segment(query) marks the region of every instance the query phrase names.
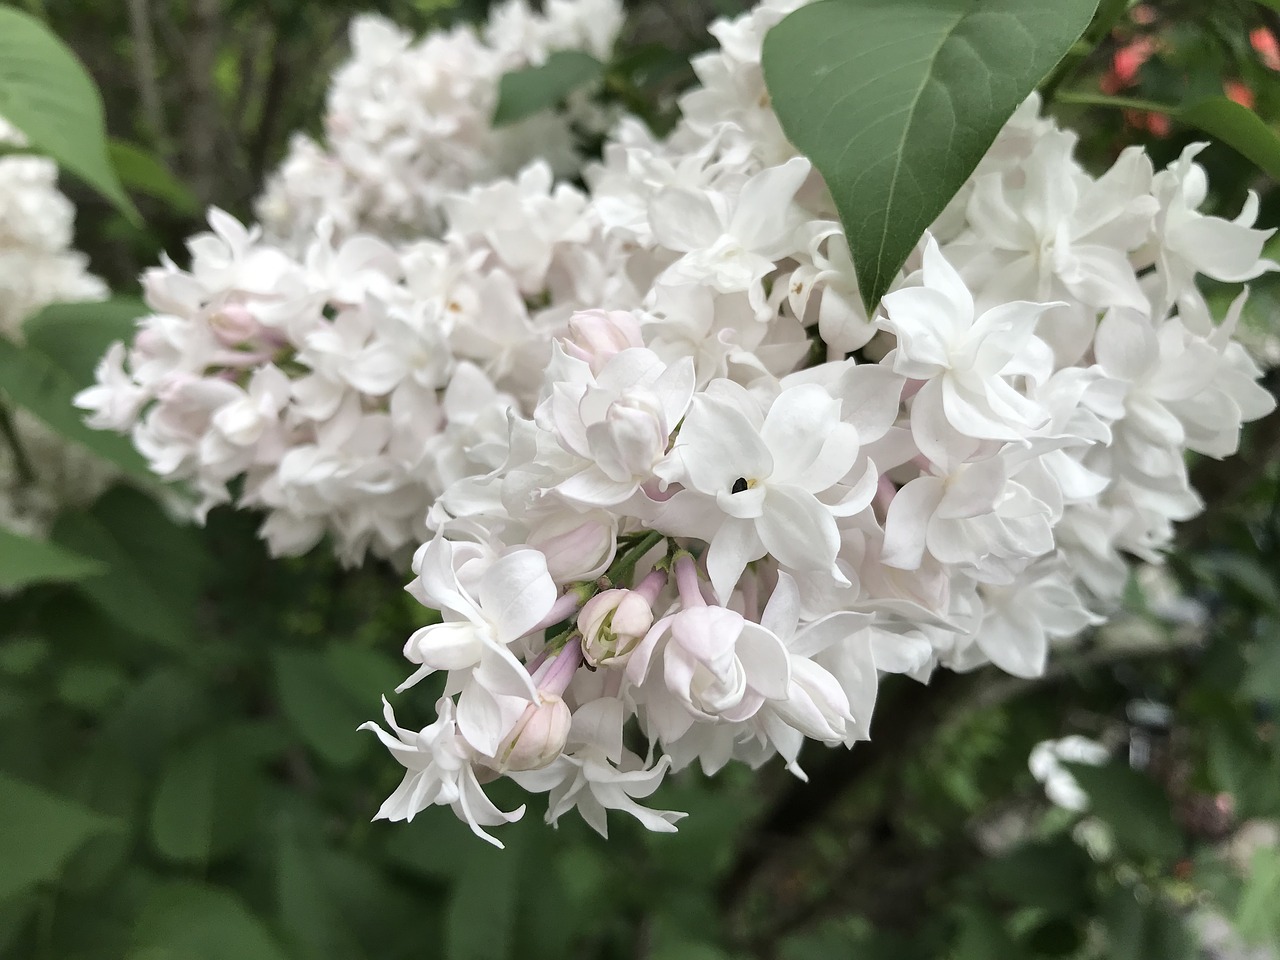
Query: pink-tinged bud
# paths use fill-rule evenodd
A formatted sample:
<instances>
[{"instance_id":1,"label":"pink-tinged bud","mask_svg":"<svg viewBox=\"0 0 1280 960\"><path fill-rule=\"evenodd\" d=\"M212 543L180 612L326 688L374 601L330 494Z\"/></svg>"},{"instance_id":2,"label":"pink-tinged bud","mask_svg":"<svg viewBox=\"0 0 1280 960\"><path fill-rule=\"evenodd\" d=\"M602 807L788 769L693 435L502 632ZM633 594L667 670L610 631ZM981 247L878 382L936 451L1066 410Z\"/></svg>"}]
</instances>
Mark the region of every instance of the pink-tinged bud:
<instances>
[{"instance_id":1,"label":"pink-tinged bud","mask_svg":"<svg viewBox=\"0 0 1280 960\"><path fill-rule=\"evenodd\" d=\"M562 583L593 579L604 572L615 551L615 523L606 519L604 514L598 512L584 516L566 513L538 526L528 538L528 545L544 553L551 578L558 583Z\"/></svg>"},{"instance_id":2,"label":"pink-tinged bud","mask_svg":"<svg viewBox=\"0 0 1280 960\"><path fill-rule=\"evenodd\" d=\"M209 319L210 327L219 341L225 346L232 347L240 345L252 338L260 330L260 325L255 317L245 306L238 304L228 304L214 312Z\"/></svg>"},{"instance_id":3,"label":"pink-tinged bud","mask_svg":"<svg viewBox=\"0 0 1280 960\"><path fill-rule=\"evenodd\" d=\"M500 772L536 770L549 765L563 752L571 724L571 712L559 695L540 693L537 702L530 702L521 717L498 748L492 767Z\"/></svg>"},{"instance_id":4,"label":"pink-tinged bud","mask_svg":"<svg viewBox=\"0 0 1280 960\"><path fill-rule=\"evenodd\" d=\"M562 342L566 353L589 364L594 375L598 373L610 358L625 349L644 346L639 323L634 315L625 311L588 310L575 313L569 320L569 336Z\"/></svg>"},{"instance_id":5,"label":"pink-tinged bud","mask_svg":"<svg viewBox=\"0 0 1280 960\"><path fill-rule=\"evenodd\" d=\"M611 589L598 594L584 605L576 623L582 636L583 658L592 666L623 664L653 624L653 612L649 599L636 591L624 589Z\"/></svg>"}]
</instances>

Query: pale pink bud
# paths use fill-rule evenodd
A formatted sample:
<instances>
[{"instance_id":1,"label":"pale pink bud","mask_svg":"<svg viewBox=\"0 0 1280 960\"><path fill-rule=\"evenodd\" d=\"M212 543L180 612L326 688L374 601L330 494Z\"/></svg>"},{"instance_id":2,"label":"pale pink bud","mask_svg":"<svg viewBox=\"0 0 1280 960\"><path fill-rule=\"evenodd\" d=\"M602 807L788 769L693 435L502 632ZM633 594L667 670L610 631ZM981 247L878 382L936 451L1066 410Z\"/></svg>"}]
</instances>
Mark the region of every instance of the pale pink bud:
<instances>
[{"instance_id":1,"label":"pale pink bud","mask_svg":"<svg viewBox=\"0 0 1280 960\"><path fill-rule=\"evenodd\" d=\"M246 307L240 304L228 304L213 313L209 319L209 325L221 344L230 347L240 345L254 336L260 328L258 321Z\"/></svg>"},{"instance_id":2,"label":"pale pink bud","mask_svg":"<svg viewBox=\"0 0 1280 960\"><path fill-rule=\"evenodd\" d=\"M584 605L577 622L582 638L583 658L592 666L623 663L652 626L653 612L649 600L636 591L625 589L611 589L598 594Z\"/></svg>"},{"instance_id":3,"label":"pale pink bud","mask_svg":"<svg viewBox=\"0 0 1280 960\"><path fill-rule=\"evenodd\" d=\"M554 581L561 583L592 579L601 574L614 554L615 542L615 524L605 521L600 513L595 514L601 519L566 513L538 526L528 538L528 545L545 554L548 572Z\"/></svg>"},{"instance_id":4,"label":"pale pink bud","mask_svg":"<svg viewBox=\"0 0 1280 960\"><path fill-rule=\"evenodd\" d=\"M563 751L571 724L571 712L560 696L539 692L537 702L530 702L520 718L498 748L492 766L500 772L534 770L550 765Z\"/></svg>"},{"instance_id":5,"label":"pale pink bud","mask_svg":"<svg viewBox=\"0 0 1280 960\"><path fill-rule=\"evenodd\" d=\"M625 311L605 311L599 309L576 312L569 320L569 335L563 343L566 353L589 364L593 373L598 374L608 360L615 355L625 349L644 346L639 323L634 315Z\"/></svg>"}]
</instances>

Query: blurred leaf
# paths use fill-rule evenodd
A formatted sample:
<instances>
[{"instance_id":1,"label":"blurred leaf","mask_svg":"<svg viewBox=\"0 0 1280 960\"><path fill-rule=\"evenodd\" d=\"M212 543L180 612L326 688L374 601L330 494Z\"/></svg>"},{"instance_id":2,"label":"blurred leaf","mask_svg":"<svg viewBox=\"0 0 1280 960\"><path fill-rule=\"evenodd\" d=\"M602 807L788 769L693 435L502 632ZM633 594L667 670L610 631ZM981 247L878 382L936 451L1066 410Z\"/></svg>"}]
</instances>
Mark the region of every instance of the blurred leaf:
<instances>
[{"instance_id":1,"label":"blurred leaf","mask_svg":"<svg viewBox=\"0 0 1280 960\"><path fill-rule=\"evenodd\" d=\"M508 849L498 850L474 837L475 851L468 859L451 893L446 924L445 957L449 960L502 960L511 956L516 943L514 934L520 847L518 830L509 830L502 834Z\"/></svg>"},{"instance_id":2,"label":"blurred leaf","mask_svg":"<svg viewBox=\"0 0 1280 960\"><path fill-rule=\"evenodd\" d=\"M161 889L145 907L135 930L133 948L127 960L286 960L286 956L263 923L253 915L239 898L224 889L192 883L175 883Z\"/></svg>"},{"instance_id":3,"label":"blurred leaf","mask_svg":"<svg viewBox=\"0 0 1280 960\"><path fill-rule=\"evenodd\" d=\"M83 423L83 414L72 404L73 396L86 384L73 375L54 358L34 343L21 347L0 337L0 381L4 393L12 403L27 410L57 434L84 447L144 484L155 485L156 479L129 441L121 436L92 429Z\"/></svg>"},{"instance_id":4,"label":"blurred leaf","mask_svg":"<svg viewBox=\"0 0 1280 960\"><path fill-rule=\"evenodd\" d=\"M980 869L989 891L997 897L1010 903L1041 908L1054 913L1072 913L1085 905L1089 896L1088 883L1092 865L1086 853L1066 835L1047 840L1025 844L1011 852L986 862Z\"/></svg>"},{"instance_id":5,"label":"blurred leaf","mask_svg":"<svg viewBox=\"0 0 1280 960\"><path fill-rule=\"evenodd\" d=\"M336 911L332 896L325 887L310 851L287 831L282 831L276 862L276 890L282 928L301 956L318 960L374 960L361 947Z\"/></svg>"},{"instance_id":6,"label":"blurred leaf","mask_svg":"<svg viewBox=\"0 0 1280 960\"><path fill-rule=\"evenodd\" d=\"M94 82L69 48L38 20L10 7L0 7L0 115L24 134L32 147L46 154L97 190L134 222L139 222L138 214L122 188L108 159L102 101Z\"/></svg>"},{"instance_id":7,"label":"blurred leaf","mask_svg":"<svg viewBox=\"0 0 1280 960\"><path fill-rule=\"evenodd\" d=\"M209 694L188 673L167 667L160 667L131 687L103 720L102 741L126 758L132 767L151 773L157 771L173 746L210 721L214 709Z\"/></svg>"},{"instance_id":8,"label":"blurred leaf","mask_svg":"<svg viewBox=\"0 0 1280 960\"><path fill-rule=\"evenodd\" d=\"M553 107L574 91L599 80L604 75L604 65L594 57L580 50L561 50L552 53L542 65L525 68L507 73L500 80L498 100L493 119L494 126L503 126L526 118L540 111Z\"/></svg>"},{"instance_id":9,"label":"blurred leaf","mask_svg":"<svg viewBox=\"0 0 1280 960\"><path fill-rule=\"evenodd\" d=\"M34 671L47 660L49 653L49 644L41 637L31 637L19 636L0 642L0 672L15 676L24 676Z\"/></svg>"},{"instance_id":10,"label":"blurred leaf","mask_svg":"<svg viewBox=\"0 0 1280 960\"><path fill-rule=\"evenodd\" d=\"M1250 942L1271 945L1280 944L1280 911L1276 908L1280 900L1280 850L1264 847L1255 851L1249 866L1248 874L1236 913L1235 924L1240 935Z\"/></svg>"},{"instance_id":11,"label":"blurred leaf","mask_svg":"<svg viewBox=\"0 0 1280 960\"><path fill-rule=\"evenodd\" d=\"M1102 766L1069 763L1065 764L1090 799L1090 812L1111 826L1117 846L1139 857L1149 857L1165 864L1182 856L1184 845L1182 833L1173 820L1169 798L1161 787L1150 778L1121 764L1113 762Z\"/></svg>"},{"instance_id":12,"label":"blurred leaf","mask_svg":"<svg viewBox=\"0 0 1280 960\"><path fill-rule=\"evenodd\" d=\"M847 235L864 302L870 310L886 292L917 242L968 178L1008 118L1075 43L1090 23L1098 0L1066 0L1048 5L1036 0L864 0L824 0L792 12L765 36L762 61L769 92L784 132L824 175Z\"/></svg>"},{"instance_id":13,"label":"blurred leaf","mask_svg":"<svg viewBox=\"0 0 1280 960\"><path fill-rule=\"evenodd\" d=\"M26 924L36 912L41 900L36 895L26 894L0 902L0 955L4 954L23 931Z\"/></svg>"},{"instance_id":14,"label":"blurred leaf","mask_svg":"<svg viewBox=\"0 0 1280 960\"><path fill-rule=\"evenodd\" d=\"M1107 932L1108 956L1121 960L1193 960L1199 954L1194 941L1182 919L1171 906L1154 894L1148 892L1141 901L1131 890L1121 888L1115 891L1108 899L1104 907L1104 924Z\"/></svg>"},{"instance_id":15,"label":"blurred leaf","mask_svg":"<svg viewBox=\"0 0 1280 960\"><path fill-rule=\"evenodd\" d=\"M336 766L349 766L366 754L373 741L371 734L357 730L359 725L380 715L375 693L367 697L356 693L353 687L364 687L363 679L344 672L344 665L359 663L367 667L369 662L355 650L334 656L314 651L278 650L273 653L277 686L282 711L295 731L315 753ZM397 681L381 689L389 692Z\"/></svg>"},{"instance_id":16,"label":"blurred leaf","mask_svg":"<svg viewBox=\"0 0 1280 960\"><path fill-rule=\"evenodd\" d=\"M71 582L102 574L107 566L98 560L81 555L56 544L32 539L0 529L0 589L12 590L36 583L55 582Z\"/></svg>"},{"instance_id":17,"label":"blurred leaf","mask_svg":"<svg viewBox=\"0 0 1280 960\"><path fill-rule=\"evenodd\" d=\"M151 810L150 831L155 848L168 859L188 863L207 863L232 851L247 838L253 826L253 811L256 805L256 779L251 758L236 750L234 741L222 734L213 734L196 741L174 755L165 766Z\"/></svg>"},{"instance_id":18,"label":"blurred leaf","mask_svg":"<svg viewBox=\"0 0 1280 960\"><path fill-rule=\"evenodd\" d=\"M124 185L136 192L164 201L176 212L190 216L198 216L201 211L200 202L192 192L156 157L134 144L112 138L108 146L111 163Z\"/></svg>"},{"instance_id":19,"label":"blurred leaf","mask_svg":"<svg viewBox=\"0 0 1280 960\"><path fill-rule=\"evenodd\" d=\"M1280 815L1280 779L1270 750L1251 726L1240 718L1223 718L1208 729L1207 753L1208 773L1215 789L1229 793L1233 798L1236 815L1242 819Z\"/></svg>"},{"instance_id":20,"label":"blurred leaf","mask_svg":"<svg viewBox=\"0 0 1280 960\"><path fill-rule=\"evenodd\" d=\"M1280 702L1280 622L1268 618L1263 620L1258 632L1258 637L1248 650L1249 666L1244 678L1241 692L1261 702L1275 704Z\"/></svg>"},{"instance_id":21,"label":"blurred leaf","mask_svg":"<svg viewBox=\"0 0 1280 960\"><path fill-rule=\"evenodd\" d=\"M54 525L53 539L107 564L107 573L83 581L79 587L95 604L124 627L167 646L185 647L195 636L195 607L208 561L196 536L188 529L177 526L158 505L136 491L118 487L100 498L88 512L63 514Z\"/></svg>"},{"instance_id":22,"label":"blurred leaf","mask_svg":"<svg viewBox=\"0 0 1280 960\"><path fill-rule=\"evenodd\" d=\"M67 861L84 843L97 834L118 829L119 823L70 801L0 773L0 901L6 900L32 885L56 879Z\"/></svg>"},{"instance_id":23,"label":"blurred leaf","mask_svg":"<svg viewBox=\"0 0 1280 960\"><path fill-rule=\"evenodd\" d=\"M58 697L65 705L92 713L97 713L115 701L128 682L128 675L119 665L109 662L80 662L69 665L57 682Z\"/></svg>"},{"instance_id":24,"label":"blurred leaf","mask_svg":"<svg viewBox=\"0 0 1280 960\"><path fill-rule=\"evenodd\" d=\"M1017 955L1017 949L1004 924L996 914L971 908L963 915L956 938L956 943L950 956L951 960L993 960L997 958L1009 960Z\"/></svg>"},{"instance_id":25,"label":"blurred leaf","mask_svg":"<svg viewBox=\"0 0 1280 960\"><path fill-rule=\"evenodd\" d=\"M151 312L142 300L132 297L120 296L97 302L58 303L47 306L25 321L22 328L27 345L49 358L74 381L78 389L94 384L96 366L110 344L118 340L130 343L134 335L137 321Z\"/></svg>"}]
</instances>

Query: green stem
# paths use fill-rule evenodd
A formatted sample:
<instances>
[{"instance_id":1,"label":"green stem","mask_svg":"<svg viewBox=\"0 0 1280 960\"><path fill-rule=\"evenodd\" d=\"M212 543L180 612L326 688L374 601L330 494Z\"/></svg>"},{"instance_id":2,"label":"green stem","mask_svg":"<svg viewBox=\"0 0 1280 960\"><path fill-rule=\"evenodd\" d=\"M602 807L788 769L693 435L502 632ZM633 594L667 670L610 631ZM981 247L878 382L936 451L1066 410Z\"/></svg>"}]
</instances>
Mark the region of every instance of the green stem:
<instances>
[{"instance_id":1,"label":"green stem","mask_svg":"<svg viewBox=\"0 0 1280 960\"><path fill-rule=\"evenodd\" d=\"M611 583L616 585L630 578L638 561L663 539L664 535L655 531L650 531L633 547L629 549L615 561L605 576Z\"/></svg>"},{"instance_id":2,"label":"green stem","mask_svg":"<svg viewBox=\"0 0 1280 960\"><path fill-rule=\"evenodd\" d=\"M1070 91L1057 94L1058 101L1067 104L1107 107L1117 109L1124 109L1175 115L1180 111L1175 106L1137 98L1121 97L1077 91Z\"/></svg>"}]
</instances>

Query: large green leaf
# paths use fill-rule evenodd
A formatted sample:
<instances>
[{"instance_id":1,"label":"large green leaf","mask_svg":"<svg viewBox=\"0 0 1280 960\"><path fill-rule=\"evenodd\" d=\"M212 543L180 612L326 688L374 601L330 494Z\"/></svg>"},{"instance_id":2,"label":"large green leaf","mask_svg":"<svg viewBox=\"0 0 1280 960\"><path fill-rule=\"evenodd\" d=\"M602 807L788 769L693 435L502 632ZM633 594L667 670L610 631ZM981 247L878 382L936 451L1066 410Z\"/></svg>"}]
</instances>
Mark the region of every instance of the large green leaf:
<instances>
[{"instance_id":1,"label":"large green leaf","mask_svg":"<svg viewBox=\"0 0 1280 960\"><path fill-rule=\"evenodd\" d=\"M56 879L65 864L79 848L96 835L119 828L118 822L55 795L0 773L0 901L4 901L30 886Z\"/></svg>"},{"instance_id":2,"label":"large green leaf","mask_svg":"<svg viewBox=\"0 0 1280 960\"><path fill-rule=\"evenodd\" d=\"M1088 26L1098 0L824 0L793 12L767 34L763 51L764 73L774 108L788 137L821 171L836 203L848 240L864 301L870 307L879 302L921 236L970 175L1008 118L1067 52Z\"/></svg>"},{"instance_id":3,"label":"large green leaf","mask_svg":"<svg viewBox=\"0 0 1280 960\"><path fill-rule=\"evenodd\" d=\"M604 66L599 60L580 50L561 50L551 54L543 64L507 73L500 80L498 101L493 118L495 127L512 123L554 106L575 90L599 80L604 75Z\"/></svg>"},{"instance_id":4,"label":"large green leaf","mask_svg":"<svg viewBox=\"0 0 1280 960\"><path fill-rule=\"evenodd\" d=\"M7 401L30 412L59 435L80 445L113 464L138 481L153 486L157 480L126 438L87 427L83 421L84 414L71 403L76 392L92 383L92 368L86 374L86 361L101 354L108 343L122 335L122 316L134 307L108 304L61 305L49 309L33 320L28 343L21 347L0 337L0 384ZM104 321L103 329L95 329L96 318Z\"/></svg>"},{"instance_id":5,"label":"large green leaf","mask_svg":"<svg viewBox=\"0 0 1280 960\"><path fill-rule=\"evenodd\" d=\"M132 220L138 222L137 213L124 191L108 158L102 102L93 81L71 51L37 19L10 7L0 7L0 115L22 132L34 149L44 153L99 191Z\"/></svg>"},{"instance_id":6,"label":"large green leaf","mask_svg":"<svg viewBox=\"0 0 1280 960\"><path fill-rule=\"evenodd\" d=\"M83 556L56 544L34 540L0 529L0 589L13 589L40 582L66 582L79 580L103 573L106 568L100 561Z\"/></svg>"},{"instance_id":7,"label":"large green leaf","mask_svg":"<svg viewBox=\"0 0 1280 960\"><path fill-rule=\"evenodd\" d=\"M286 955L264 924L233 893L214 887L185 882L171 884L158 891L144 909L135 930L134 948L128 956L130 960L286 960Z\"/></svg>"},{"instance_id":8,"label":"large green leaf","mask_svg":"<svg viewBox=\"0 0 1280 960\"><path fill-rule=\"evenodd\" d=\"M162 855L171 860L187 863L207 863L236 849L247 837L253 826L253 814L257 800L257 782L252 760L232 737L215 734L203 738L176 752L165 767L151 810L150 831L153 844Z\"/></svg>"}]
</instances>

